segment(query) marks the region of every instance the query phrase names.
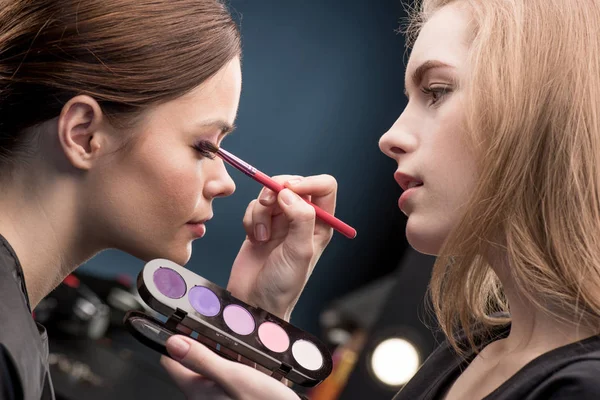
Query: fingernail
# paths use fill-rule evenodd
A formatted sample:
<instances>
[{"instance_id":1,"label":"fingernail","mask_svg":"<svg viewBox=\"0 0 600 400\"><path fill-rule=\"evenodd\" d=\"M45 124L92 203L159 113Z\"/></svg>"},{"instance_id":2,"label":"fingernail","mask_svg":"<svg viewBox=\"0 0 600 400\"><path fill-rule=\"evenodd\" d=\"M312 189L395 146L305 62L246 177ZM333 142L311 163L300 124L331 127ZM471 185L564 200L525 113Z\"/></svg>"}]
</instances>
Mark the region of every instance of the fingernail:
<instances>
[{"instance_id":1,"label":"fingernail","mask_svg":"<svg viewBox=\"0 0 600 400\"><path fill-rule=\"evenodd\" d=\"M299 199L299 198L295 193L288 189L283 189L280 193L282 199L285 204L290 205L294 203L295 201Z\"/></svg>"},{"instance_id":2,"label":"fingernail","mask_svg":"<svg viewBox=\"0 0 600 400\"><path fill-rule=\"evenodd\" d=\"M290 185L294 185L299 183L303 180L299 178L296 178L292 179L286 182Z\"/></svg>"},{"instance_id":3,"label":"fingernail","mask_svg":"<svg viewBox=\"0 0 600 400\"><path fill-rule=\"evenodd\" d=\"M263 192L262 196L261 194L261 199L266 202L269 203L273 201L274 197L272 192L270 191L266 192Z\"/></svg>"},{"instance_id":4,"label":"fingernail","mask_svg":"<svg viewBox=\"0 0 600 400\"><path fill-rule=\"evenodd\" d=\"M167 342L167 349L170 355L177 360L183 359L187 354L190 348L190 344L184 340L180 338L176 337L171 337Z\"/></svg>"},{"instance_id":5,"label":"fingernail","mask_svg":"<svg viewBox=\"0 0 600 400\"><path fill-rule=\"evenodd\" d=\"M255 237L260 241L268 241L266 225L262 224L257 224L255 227Z\"/></svg>"}]
</instances>

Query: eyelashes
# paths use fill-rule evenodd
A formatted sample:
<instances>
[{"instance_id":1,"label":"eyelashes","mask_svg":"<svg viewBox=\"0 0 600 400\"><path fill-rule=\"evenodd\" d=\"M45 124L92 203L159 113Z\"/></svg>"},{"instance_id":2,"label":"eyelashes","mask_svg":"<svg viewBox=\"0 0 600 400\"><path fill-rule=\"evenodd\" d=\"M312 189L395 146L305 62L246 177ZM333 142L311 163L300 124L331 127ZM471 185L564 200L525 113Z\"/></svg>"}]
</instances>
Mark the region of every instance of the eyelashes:
<instances>
[{"instance_id":1,"label":"eyelashes","mask_svg":"<svg viewBox=\"0 0 600 400\"><path fill-rule=\"evenodd\" d=\"M431 99L430 104L431 106L435 105L440 101L448 94L452 91L450 85L431 85L433 86L425 87L421 88L421 91L425 94Z\"/></svg>"},{"instance_id":2,"label":"eyelashes","mask_svg":"<svg viewBox=\"0 0 600 400\"><path fill-rule=\"evenodd\" d=\"M211 159L214 159L216 156L216 152L220 149L211 142L207 140L201 140L197 142L192 146L201 156Z\"/></svg>"}]
</instances>

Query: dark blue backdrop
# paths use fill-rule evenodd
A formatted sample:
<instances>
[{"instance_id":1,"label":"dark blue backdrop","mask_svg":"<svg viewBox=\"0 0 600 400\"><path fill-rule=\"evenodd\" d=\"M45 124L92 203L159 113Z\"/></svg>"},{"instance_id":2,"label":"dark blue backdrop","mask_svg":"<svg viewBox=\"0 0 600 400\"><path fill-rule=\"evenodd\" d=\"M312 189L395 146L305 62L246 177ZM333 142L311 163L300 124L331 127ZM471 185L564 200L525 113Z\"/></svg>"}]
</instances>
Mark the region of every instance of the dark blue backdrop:
<instances>
[{"instance_id":1,"label":"dark blue backdrop","mask_svg":"<svg viewBox=\"0 0 600 400\"><path fill-rule=\"evenodd\" d=\"M292 323L318 334L318 313L333 299L395 268L405 247L403 231L404 219L396 205L400 191L393 179L395 163L380 153L377 143L379 138L393 123L403 108L404 40L397 32L400 20L404 15L400 0L305 0L296 2L277 0L231 0L230 4L241 26L243 41L243 87L236 132L225 141L224 147L271 175L287 173L306 175L327 173L336 177L339 184L337 215L358 230L358 237L351 241L336 233L322 258L296 308ZM226 286L231 266L244 236L241 221L248 202L258 194L260 186L237 171L229 170L238 187L234 196L214 202L215 218L208 224L208 236L194 243L193 257L187 267L220 285ZM120 272L135 277L143 265L141 261L117 251L105 251L83 266L83 271L110 276Z\"/></svg>"}]
</instances>

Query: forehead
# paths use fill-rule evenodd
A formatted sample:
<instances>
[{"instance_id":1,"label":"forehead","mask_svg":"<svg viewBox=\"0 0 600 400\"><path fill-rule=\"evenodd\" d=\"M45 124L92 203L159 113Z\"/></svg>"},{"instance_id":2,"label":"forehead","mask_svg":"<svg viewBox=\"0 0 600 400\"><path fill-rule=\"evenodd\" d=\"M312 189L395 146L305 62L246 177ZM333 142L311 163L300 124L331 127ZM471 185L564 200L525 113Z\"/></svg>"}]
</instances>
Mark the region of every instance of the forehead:
<instances>
[{"instance_id":1,"label":"forehead","mask_svg":"<svg viewBox=\"0 0 600 400\"><path fill-rule=\"evenodd\" d=\"M197 115L203 115L208 118L223 118L231 120L235 119L242 85L241 70L239 58L236 57L232 60L214 75L198 87L190 92L179 98L176 106L185 111L190 111Z\"/></svg>"},{"instance_id":2,"label":"forehead","mask_svg":"<svg viewBox=\"0 0 600 400\"><path fill-rule=\"evenodd\" d=\"M407 69L407 74L423 63L430 60L436 60L454 66L458 68L464 65L466 61L468 48L468 38L469 14L464 5L455 2L436 11L425 24L419 33L418 37L413 47Z\"/></svg>"},{"instance_id":3,"label":"forehead","mask_svg":"<svg viewBox=\"0 0 600 400\"><path fill-rule=\"evenodd\" d=\"M208 121L217 121L221 124L232 126L236 118L242 84L240 62L236 57L215 74L193 90L179 97L152 108L148 115L146 122L154 124L158 122L166 124L177 130L192 131L196 129L199 124Z\"/></svg>"}]
</instances>

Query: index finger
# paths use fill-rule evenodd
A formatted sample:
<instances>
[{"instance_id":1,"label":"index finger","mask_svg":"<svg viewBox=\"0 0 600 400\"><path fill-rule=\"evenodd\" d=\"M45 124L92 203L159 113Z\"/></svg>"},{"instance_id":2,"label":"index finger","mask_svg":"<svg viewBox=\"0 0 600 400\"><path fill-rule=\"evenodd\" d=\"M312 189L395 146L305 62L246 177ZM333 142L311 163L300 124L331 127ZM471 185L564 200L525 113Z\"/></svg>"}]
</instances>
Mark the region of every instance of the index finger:
<instances>
[{"instance_id":1,"label":"index finger","mask_svg":"<svg viewBox=\"0 0 600 400\"><path fill-rule=\"evenodd\" d=\"M260 192L258 198L259 202L264 206L269 206L273 204L277 198L277 194L267 187L263 187ZM302 179L302 177L297 175L280 175L271 177L271 179L281 185L288 181L293 180Z\"/></svg>"},{"instance_id":2,"label":"index finger","mask_svg":"<svg viewBox=\"0 0 600 400\"><path fill-rule=\"evenodd\" d=\"M332 175L322 174L321 175L311 176L299 179L292 179L283 184L285 186L301 196L311 196L311 202L329 213L333 215L336 207L337 189L337 181Z\"/></svg>"}]
</instances>

